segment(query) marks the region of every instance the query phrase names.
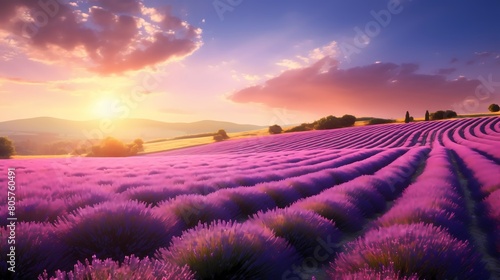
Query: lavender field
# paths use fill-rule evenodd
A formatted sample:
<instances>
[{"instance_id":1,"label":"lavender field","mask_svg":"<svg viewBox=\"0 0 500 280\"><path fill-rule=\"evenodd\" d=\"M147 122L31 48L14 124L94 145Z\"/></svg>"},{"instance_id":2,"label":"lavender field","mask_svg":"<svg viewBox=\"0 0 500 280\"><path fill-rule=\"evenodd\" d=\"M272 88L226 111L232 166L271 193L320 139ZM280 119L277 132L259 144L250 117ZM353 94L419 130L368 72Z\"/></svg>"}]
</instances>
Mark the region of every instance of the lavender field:
<instances>
[{"instance_id":1,"label":"lavender field","mask_svg":"<svg viewBox=\"0 0 500 280\"><path fill-rule=\"evenodd\" d=\"M226 141L203 146L128 158L76 158L13 160L0 160L0 184L7 185L7 168L16 168L16 274L7 271L8 234L7 203L0 205L1 245L0 279L326 279L499 279L500 266L500 117L490 117L402 124L393 124L285 134ZM0 199L7 202L7 193L4 187Z\"/></svg>"}]
</instances>

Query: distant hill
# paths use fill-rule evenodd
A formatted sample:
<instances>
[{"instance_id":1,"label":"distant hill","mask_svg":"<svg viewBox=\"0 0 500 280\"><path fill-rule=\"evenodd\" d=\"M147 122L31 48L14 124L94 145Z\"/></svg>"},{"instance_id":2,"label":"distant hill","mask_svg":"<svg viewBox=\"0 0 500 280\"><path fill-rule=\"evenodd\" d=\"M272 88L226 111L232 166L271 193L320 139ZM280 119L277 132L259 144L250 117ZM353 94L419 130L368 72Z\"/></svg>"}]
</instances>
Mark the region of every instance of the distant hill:
<instances>
[{"instance_id":1,"label":"distant hill","mask_svg":"<svg viewBox=\"0 0 500 280\"><path fill-rule=\"evenodd\" d=\"M145 119L122 119L112 120L107 123L99 120L85 121L76 121L47 117L40 117L36 118L24 119L0 122L0 136L8 136L14 140L19 139L25 140L35 137L40 137L47 140L51 139L55 141L106 137L111 136L124 140L128 139L143 138L145 141L160 138L167 138L209 132L214 132L220 129L224 129L228 132L239 132L260 129L264 127L260 126L208 120L189 123L173 123L157 121Z\"/></svg>"},{"instance_id":2,"label":"distant hill","mask_svg":"<svg viewBox=\"0 0 500 280\"><path fill-rule=\"evenodd\" d=\"M103 124L100 120L86 121L76 121L47 117L40 117L36 118L24 119L0 122L0 135L20 135L49 134L56 135L62 138L80 138L84 137L84 131L88 132L98 130L106 132L109 126L109 132L106 136L113 136L119 138L133 138L142 137L150 139L160 137L171 137L215 131L219 129L224 129L228 132L239 132L263 128L262 126L207 120L189 123L173 123L157 121L145 119L122 119L112 120L109 124Z\"/></svg>"}]
</instances>

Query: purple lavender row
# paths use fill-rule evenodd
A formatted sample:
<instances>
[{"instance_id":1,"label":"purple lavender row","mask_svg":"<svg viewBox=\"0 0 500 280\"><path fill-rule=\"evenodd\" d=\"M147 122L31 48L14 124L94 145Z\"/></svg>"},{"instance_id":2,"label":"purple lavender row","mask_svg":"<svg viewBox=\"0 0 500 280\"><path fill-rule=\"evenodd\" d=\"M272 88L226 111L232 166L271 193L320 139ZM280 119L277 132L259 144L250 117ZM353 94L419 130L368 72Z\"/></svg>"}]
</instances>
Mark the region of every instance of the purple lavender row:
<instances>
[{"instance_id":1,"label":"purple lavender row","mask_svg":"<svg viewBox=\"0 0 500 280\"><path fill-rule=\"evenodd\" d=\"M409 182L408 176L414 172L425 157L429 150L428 148L416 148L410 150L372 175L359 176L353 180L325 190L319 194L296 202L286 209L292 211L308 212L316 214L332 222L340 231L335 234L331 233L327 236L323 235L310 239L309 249L314 249L314 253L303 254L304 259L301 263L292 265L283 275L282 279L310 279L312 275L320 278L325 277L322 267L326 266L335 256L339 250L339 244L348 236L359 231L366 223L366 219L372 217L377 213L385 211L388 201L393 200ZM373 271L364 271L365 275ZM382 272L383 276L387 274Z\"/></svg>"},{"instance_id":2,"label":"purple lavender row","mask_svg":"<svg viewBox=\"0 0 500 280\"><path fill-rule=\"evenodd\" d=\"M210 165L184 170L173 170L168 167L164 167L165 160L156 161L156 166L147 167L139 160L135 165L143 168L130 169L122 164L124 160L106 161L108 169L96 168L102 165L101 159L92 160L88 159L83 162L78 162L78 168L88 170L94 170L89 173L81 174L72 170L70 166L63 165L65 159L60 159L58 164L53 166L60 172L58 180L54 180L53 175L43 171L44 161L23 161L24 168L28 171L22 171L19 184L30 186L17 194L20 198L39 197L47 199L64 198L78 193L82 185L86 189L90 188L107 189L114 191L109 186L116 185L120 193L127 189L151 184L169 186L173 188L179 188L181 182L188 178L193 181L198 180L205 180L215 177L228 177L228 173L223 169L219 168L214 170L208 169ZM303 165L311 165L327 161L338 157L336 152L320 156L306 157L296 154L294 159L289 158L281 161L275 161L269 164L269 169L273 170ZM256 163L263 162L259 160L243 166L244 171L238 172L234 170L230 170L237 178L238 174L246 174L248 169L253 169ZM195 176L198 170L205 172L210 172L210 176ZM211 164L216 166L218 161L223 163L226 159L212 159ZM63 190L52 190L56 187L53 183L62 184ZM261 172L267 169L254 169ZM234 164L242 168L241 164ZM170 176L173 179L165 179ZM347 152L338 155L351 153ZM169 175L164 178L164 174ZM48 194L52 194L51 198Z\"/></svg>"},{"instance_id":3,"label":"purple lavender row","mask_svg":"<svg viewBox=\"0 0 500 280\"><path fill-rule=\"evenodd\" d=\"M490 140L499 141L500 139L500 134L496 133L491 133L488 128L495 125L495 123L498 123L500 119L498 118L487 118L478 125L469 127L470 132L475 138L469 140L475 140L486 139Z\"/></svg>"},{"instance_id":4,"label":"purple lavender row","mask_svg":"<svg viewBox=\"0 0 500 280\"><path fill-rule=\"evenodd\" d=\"M222 158L214 161L214 158L205 156L194 158L156 158L154 162L149 159L141 157L135 157L132 165L128 159L92 159L84 158L71 160L69 159L54 159L30 160L16 161L17 167L23 174L20 179L24 179L29 180L30 187L35 187L39 184L47 185L46 189L52 187L43 180L39 180L33 176L56 176L60 179L74 179L89 180L89 178L98 178L96 183L100 185L110 185L113 181L114 177L123 177L132 181L137 177L149 176L147 178L156 177L161 177L171 181L183 176L188 176L193 179L194 170L203 173L196 177L205 177L214 173L219 173L223 171L233 173L242 173L248 169L248 166L255 166L255 162L258 161L262 167L274 168L288 162L292 161L292 164L299 165L301 160L315 158L320 159L322 158L310 153L300 153L292 156L282 157L284 153L278 154L274 154L270 154L264 159L254 159L252 162L252 157L248 157L238 160L236 155ZM327 160L326 156L333 153L327 154L323 152L324 156L323 160ZM189 171L183 170L189 166ZM224 167L218 166L224 163ZM103 179L107 177L112 180Z\"/></svg>"},{"instance_id":5,"label":"purple lavender row","mask_svg":"<svg viewBox=\"0 0 500 280\"><path fill-rule=\"evenodd\" d=\"M471 189L472 194L475 199L481 199L490 193L500 188L500 180L498 176L500 173L500 166L493 161L487 158L465 145L461 145L454 142L450 139L445 138L443 140L446 147L454 151L458 156L458 163L464 167L469 173L467 177L475 178L479 184L476 189ZM491 147L491 149L497 149L492 147Z\"/></svg>"},{"instance_id":6,"label":"purple lavender row","mask_svg":"<svg viewBox=\"0 0 500 280\"><path fill-rule=\"evenodd\" d=\"M482 201L481 206L482 206L481 210L480 215L482 214L482 224L485 231L488 232L488 242L493 246L489 246L489 250L490 254L498 259L496 260L500 260L500 201L500 188L490 194Z\"/></svg>"},{"instance_id":7,"label":"purple lavender row","mask_svg":"<svg viewBox=\"0 0 500 280\"><path fill-rule=\"evenodd\" d=\"M173 270L163 272L168 279L192 279L192 274L187 267L182 267L165 262L145 261L141 264L135 264L127 263L127 258L133 255L141 259L153 257L156 250L167 246L174 235L179 235L182 229L180 221L174 216L166 217L164 214L161 218L143 204L131 201L125 202L108 201L91 207L80 208L75 212L59 218L54 224L48 223L21 222L16 225L16 267L19 272L15 275L20 279L35 279L46 270L48 275L53 275L56 270L67 271L74 269L73 273L80 274L87 270L95 272L94 268L77 264L84 263L89 259L96 258L100 260L110 259L114 262L125 263L124 270L131 269L145 269L144 273L155 275L161 272L161 266L169 267ZM6 279L7 271L2 260L0 267L0 279ZM102 267L103 272L113 269L114 264L108 263ZM5 253L9 246L6 242L2 242L1 248ZM3 237L6 230L3 226L1 232Z\"/></svg>"},{"instance_id":8,"label":"purple lavender row","mask_svg":"<svg viewBox=\"0 0 500 280\"><path fill-rule=\"evenodd\" d=\"M400 198L396 200L394 206L374 223L373 227L388 227L397 224L409 224L423 222L447 229L450 233L456 237L466 240L470 238L467 230L468 216L464 206L465 202L459 188L460 183L451 164L451 160L446 149L442 147L435 147L430 154L423 172L414 183L407 187Z\"/></svg>"},{"instance_id":9,"label":"purple lavender row","mask_svg":"<svg viewBox=\"0 0 500 280\"><path fill-rule=\"evenodd\" d=\"M259 211L247 221L240 224L236 224L229 222L216 222L201 224L184 232L180 237L174 237L169 248L160 250L159 258L181 265L187 264L203 279L217 278L229 274L235 278L250 278L249 271L257 278L274 279L284 273L283 269L288 268L306 258L319 253L330 255L334 252L332 246L340 241L341 232L327 219L313 212L289 207L284 209L276 209L268 211ZM302 176L301 188L311 192L310 188L324 188L333 184L329 173L349 168L353 173L360 169L366 168L370 170L377 167L371 165L376 163L380 166L386 165L402 154L405 149L387 151L373 156L365 160L340 167L336 169L322 171L323 186L318 186L319 181L313 177L310 179ZM221 202L238 201L242 204L245 200L267 204L263 196L255 197L257 187L253 188L242 188L220 191L210 195L214 197L213 202ZM258 247L246 245L248 241L244 237L243 232L250 232L251 236L260 232L258 236L265 235L268 230L272 230L274 237L291 245L290 250L285 249L281 242L268 235L267 239L272 241L264 247L260 244ZM239 267L238 262L241 258L242 253L249 259L248 266ZM239 198L224 199L220 194L227 191L240 196ZM275 258L270 260L268 255L276 254ZM322 248L317 248L318 241L323 244ZM246 190L250 191L244 195L238 193ZM284 192L279 196L288 196ZM247 202L247 207L252 206Z\"/></svg>"},{"instance_id":10,"label":"purple lavender row","mask_svg":"<svg viewBox=\"0 0 500 280\"><path fill-rule=\"evenodd\" d=\"M449 156L445 148L437 147L432 150L423 173L418 177L417 181L408 187L392 208L375 222L375 227L356 240L347 244L343 250L331 264L329 274L332 279L359 273L368 268L381 273L389 268L400 277L416 277L424 279L487 279L489 274L481 260L480 256L466 240L457 239L454 235L463 236L462 232L467 230L466 224L461 223L462 218L466 218L466 213L462 212L463 202L456 187L460 184L453 175Z\"/></svg>"},{"instance_id":11,"label":"purple lavender row","mask_svg":"<svg viewBox=\"0 0 500 280\"><path fill-rule=\"evenodd\" d=\"M285 207L301 198L315 195L326 189L355 178L362 175L373 173L398 157L406 151L403 149L386 151L373 155L373 150L369 153L374 156L368 157L362 152L354 156L348 161L339 162L337 167L329 168L304 175L289 178L283 181L258 184L253 187L239 187L231 189L218 190L206 196L200 195L183 195L167 201L160 203L156 211L160 213L174 213L184 221L186 229L194 226L198 223L208 223L215 220L245 220L251 215L263 210L272 209L276 207Z\"/></svg>"},{"instance_id":12,"label":"purple lavender row","mask_svg":"<svg viewBox=\"0 0 500 280\"><path fill-rule=\"evenodd\" d=\"M461 136L456 130L453 134L449 133L449 137L444 137L443 141L453 141L458 144L463 145L476 150L490 157L497 162L500 162L500 149L498 149L498 141L488 141L491 143L487 144L475 141L467 140L465 136Z\"/></svg>"},{"instance_id":13,"label":"purple lavender row","mask_svg":"<svg viewBox=\"0 0 500 280\"><path fill-rule=\"evenodd\" d=\"M446 141L447 146L451 148L457 156L457 160L463 171L465 176L469 178L469 187L473 199L477 203L475 211L478 218L479 224L487 236L489 252L492 256L500 257L500 235L498 230L500 227L500 216L498 210L500 192L500 180L498 176L500 169L499 165L483 156L470 148L455 143L451 141Z\"/></svg>"},{"instance_id":14,"label":"purple lavender row","mask_svg":"<svg viewBox=\"0 0 500 280\"><path fill-rule=\"evenodd\" d=\"M470 141L487 145L496 145L500 139L500 138L496 139L488 139L487 135L485 136L481 134L481 124L486 122L488 120L486 119L472 119L472 121L467 125L460 129L464 131L459 134L457 134L461 137L457 141ZM479 133L480 138L476 134L476 132Z\"/></svg>"},{"instance_id":15,"label":"purple lavender row","mask_svg":"<svg viewBox=\"0 0 500 280\"><path fill-rule=\"evenodd\" d=\"M232 140L225 143L218 143L214 145L190 148L171 152L167 152L164 154L177 155L186 154L243 153L262 152L292 150L325 149L358 148L366 148L374 145L374 143L385 137L386 142L376 142L381 146L395 147L394 142L390 141L391 136L387 136L396 133L402 133L397 140L405 139L400 145L417 145L419 136L417 131L421 130L423 134L428 131L441 131L447 127L459 127L464 126L469 119L460 119L448 121L411 123L404 125L400 124L396 124L380 126L357 127L320 131L314 131L306 133L290 133L265 137L261 137L257 139L244 139ZM480 122L489 120L491 118L480 118ZM365 134L370 134L372 137L366 139ZM426 133L431 137L435 133Z\"/></svg>"},{"instance_id":16,"label":"purple lavender row","mask_svg":"<svg viewBox=\"0 0 500 280\"><path fill-rule=\"evenodd\" d=\"M428 152L428 148L416 148L409 151L384 167L372 175L360 176L350 181L340 185L334 188L330 188L316 195L298 201L290 206L292 208L313 211L328 219L334 221L337 227L345 232L352 233L359 231L365 222L364 219L384 210L386 206L386 202L394 199L408 183L408 174L413 174L424 156Z\"/></svg>"},{"instance_id":17,"label":"purple lavender row","mask_svg":"<svg viewBox=\"0 0 500 280\"><path fill-rule=\"evenodd\" d=\"M497 122L492 123L488 126L485 129L486 133L492 135L499 135L500 133L500 123L499 121L495 121Z\"/></svg>"},{"instance_id":18,"label":"purple lavender row","mask_svg":"<svg viewBox=\"0 0 500 280\"><path fill-rule=\"evenodd\" d=\"M207 194L211 192L225 188L234 188L240 186L242 181L246 179L247 184L256 184L262 182L284 179L293 176L301 175L326 168L339 166L365 158L375 153L375 150L347 157L341 158L335 161L328 161L321 163L319 167L311 166L303 169L297 168L286 170L281 172L263 173L239 178L239 182L233 179L224 179L206 180L200 183L195 182L184 185L170 186L160 181L150 180L146 182L137 184L135 179L115 179L114 184L118 185L118 188L111 188L89 182L83 185L79 182L72 182L72 179L65 179L64 184L69 188L57 188L53 185L45 190L43 184L38 192L32 190L37 187L31 185L29 178L24 178L24 184L30 188L24 188L24 192L31 194L27 197L20 191L20 199L17 206L19 214L23 221L54 222L58 217L82 207L94 205L111 199L118 200L137 200L145 202L151 205L156 205L161 202L178 196L195 193L202 193ZM40 183L51 181L51 177L46 180L39 180ZM0 224L5 225L7 219L1 219ZM6 205L1 205L0 210L6 210ZM3 211L0 216L5 217L7 211Z\"/></svg>"}]
</instances>

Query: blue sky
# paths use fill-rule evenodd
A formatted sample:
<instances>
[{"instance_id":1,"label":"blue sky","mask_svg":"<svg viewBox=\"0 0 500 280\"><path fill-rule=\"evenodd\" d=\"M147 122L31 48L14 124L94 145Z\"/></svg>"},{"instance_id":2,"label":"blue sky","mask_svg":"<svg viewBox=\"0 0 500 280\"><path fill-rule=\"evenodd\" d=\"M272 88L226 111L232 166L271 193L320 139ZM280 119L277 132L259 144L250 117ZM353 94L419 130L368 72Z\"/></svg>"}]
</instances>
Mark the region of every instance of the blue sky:
<instances>
[{"instance_id":1,"label":"blue sky","mask_svg":"<svg viewBox=\"0 0 500 280\"><path fill-rule=\"evenodd\" d=\"M45 116L73 119L115 118L138 117L177 122L210 119L267 125L306 122L329 114L401 118L408 109L418 118L426 110L453 109L461 113L484 112L490 103L500 103L500 2L491 0L467 1L395 0L353 1L288 1L234 0L206 1L184 0L168 1L124 0L61 1L56 12L30 36L24 36L19 27L36 22L36 13L44 10L36 2L7 0L1 3L4 13L0 12L0 109L0 120Z\"/></svg>"}]
</instances>

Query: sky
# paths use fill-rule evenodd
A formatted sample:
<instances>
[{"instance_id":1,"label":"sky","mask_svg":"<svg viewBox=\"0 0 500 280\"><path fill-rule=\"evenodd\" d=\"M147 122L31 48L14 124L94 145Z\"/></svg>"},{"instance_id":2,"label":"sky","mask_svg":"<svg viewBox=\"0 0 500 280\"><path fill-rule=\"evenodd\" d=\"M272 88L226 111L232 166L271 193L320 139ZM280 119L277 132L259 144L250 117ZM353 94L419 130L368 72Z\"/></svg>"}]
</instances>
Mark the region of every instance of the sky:
<instances>
[{"instance_id":1,"label":"sky","mask_svg":"<svg viewBox=\"0 0 500 280\"><path fill-rule=\"evenodd\" d=\"M374 0L370 1L310 0L208 0L175 0L171 1L149 0L1 0L0 5L0 121L46 116L74 120L141 118L172 122L190 122L204 120L214 120L263 125L310 122L327 115L341 116L347 114L364 117L402 118L407 110L415 117L422 117L426 110L450 109L462 113L486 112L489 104L500 102L500 2L495 0Z\"/></svg>"}]
</instances>

